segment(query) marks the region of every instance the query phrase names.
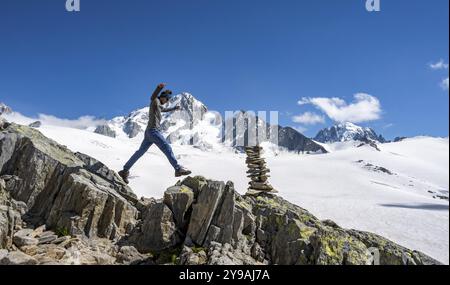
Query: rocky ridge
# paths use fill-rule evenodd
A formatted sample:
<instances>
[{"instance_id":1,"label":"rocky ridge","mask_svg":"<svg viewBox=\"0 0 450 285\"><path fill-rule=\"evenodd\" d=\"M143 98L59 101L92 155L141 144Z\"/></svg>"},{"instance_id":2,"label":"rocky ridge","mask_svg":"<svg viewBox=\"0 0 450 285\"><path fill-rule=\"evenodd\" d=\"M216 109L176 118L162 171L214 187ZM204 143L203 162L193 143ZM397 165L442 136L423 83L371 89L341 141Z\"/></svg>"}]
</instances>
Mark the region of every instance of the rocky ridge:
<instances>
[{"instance_id":1,"label":"rocky ridge","mask_svg":"<svg viewBox=\"0 0 450 285\"><path fill-rule=\"evenodd\" d=\"M359 141L372 141L376 143L383 143L387 142L382 135L378 135L373 129L366 127L361 127L349 122L348 122L335 125L329 128L321 129L315 137L314 140L323 143L330 143L350 141L352 140Z\"/></svg>"},{"instance_id":2,"label":"rocky ridge","mask_svg":"<svg viewBox=\"0 0 450 285\"><path fill-rule=\"evenodd\" d=\"M0 264L182 264L186 265L217 264L313 264L317 265L346 264L440 264L423 253L407 249L375 234L341 228L331 221L320 221L309 212L275 195L262 194L257 196L240 195L235 191L233 183L208 180L202 177L188 177L166 190L163 199L137 198L115 173L100 162L86 155L75 153L45 137L36 129L0 121Z\"/></svg>"},{"instance_id":3,"label":"rocky ridge","mask_svg":"<svg viewBox=\"0 0 450 285\"><path fill-rule=\"evenodd\" d=\"M8 114L12 113L12 109L5 104L1 102L0 103L0 115L4 114Z\"/></svg>"},{"instance_id":4,"label":"rocky ridge","mask_svg":"<svg viewBox=\"0 0 450 285\"><path fill-rule=\"evenodd\" d=\"M171 108L179 105L182 111L171 112L162 114L161 127L162 133L171 144L191 145L204 150L210 150L219 145L225 145L237 148L243 145L251 145L251 143L244 143L248 138L249 133L257 130L265 133L267 136L262 136L264 140L271 141L268 135L276 128L278 131L278 146L289 151L312 153L327 153L326 149L309 138L303 135L291 127L271 126L264 120L252 112L244 112L246 111L235 112L231 118L222 118L218 113L208 110L207 106L192 95L188 93L182 93L172 97L165 107ZM144 133L148 122L148 116L149 108L145 107L131 112L129 115L125 116L116 117L102 125L97 126L94 132L100 134L111 137L117 137L121 135L132 138ZM233 138L229 139L224 133L225 129L229 134L233 134ZM237 122L242 122L242 128L237 127ZM249 126L249 120L255 123Z\"/></svg>"}]
</instances>

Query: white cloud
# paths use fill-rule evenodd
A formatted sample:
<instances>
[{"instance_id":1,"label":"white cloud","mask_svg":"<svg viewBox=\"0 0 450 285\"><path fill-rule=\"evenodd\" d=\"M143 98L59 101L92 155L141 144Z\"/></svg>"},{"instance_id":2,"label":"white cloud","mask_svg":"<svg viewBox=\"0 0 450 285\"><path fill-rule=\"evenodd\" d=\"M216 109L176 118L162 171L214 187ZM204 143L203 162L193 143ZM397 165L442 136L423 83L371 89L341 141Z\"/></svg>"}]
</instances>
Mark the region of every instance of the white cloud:
<instances>
[{"instance_id":1,"label":"white cloud","mask_svg":"<svg viewBox=\"0 0 450 285\"><path fill-rule=\"evenodd\" d=\"M439 62L429 64L429 68L433 70L447 70L447 72L449 68L449 64L447 63L442 59L438 61ZM447 78L443 79L440 83L440 87L445 91L448 91L449 89L449 78L447 75Z\"/></svg>"},{"instance_id":2,"label":"white cloud","mask_svg":"<svg viewBox=\"0 0 450 285\"><path fill-rule=\"evenodd\" d=\"M302 105L310 104L309 103L308 98L303 98L296 103L301 106Z\"/></svg>"},{"instance_id":3,"label":"white cloud","mask_svg":"<svg viewBox=\"0 0 450 285\"><path fill-rule=\"evenodd\" d=\"M91 127L93 127L104 124L107 122L104 120L94 118L96 117L90 116L83 116L77 119L72 120L70 119L64 119L56 117L52 115L43 114L39 114L37 120L41 121L43 124L57 126L74 128L81 129L85 129Z\"/></svg>"},{"instance_id":4,"label":"white cloud","mask_svg":"<svg viewBox=\"0 0 450 285\"><path fill-rule=\"evenodd\" d=\"M36 117L29 117L25 116L18 112L14 112L12 113L3 115L7 120L21 124L27 125L31 123L36 121L40 121L44 125L48 125L65 127L81 129L85 129L95 127L106 123L106 121L101 119L97 119L92 116L83 116L77 119L64 119L56 117L52 115L40 114Z\"/></svg>"},{"instance_id":5,"label":"white cloud","mask_svg":"<svg viewBox=\"0 0 450 285\"><path fill-rule=\"evenodd\" d=\"M311 112L306 112L306 113L292 117L293 122L308 125L314 125L320 123L325 123L325 117Z\"/></svg>"},{"instance_id":6,"label":"white cloud","mask_svg":"<svg viewBox=\"0 0 450 285\"><path fill-rule=\"evenodd\" d=\"M446 64L442 58L441 60L435 63L430 63L429 66L432 70L436 70L449 69L449 65L447 62Z\"/></svg>"},{"instance_id":7,"label":"white cloud","mask_svg":"<svg viewBox=\"0 0 450 285\"><path fill-rule=\"evenodd\" d=\"M442 89L446 90L444 91L449 91L449 77L448 77L444 79L443 79L440 85L441 85Z\"/></svg>"},{"instance_id":8,"label":"white cloud","mask_svg":"<svg viewBox=\"0 0 450 285\"><path fill-rule=\"evenodd\" d=\"M311 104L326 114L331 120L338 122L347 122L358 123L377 120L380 119L382 111L380 101L375 97L365 93L359 93L354 95L354 102L350 103L345 102L343 99L337 98L326 98L322 97L312 98L303 98L298 102L302 105L307 104Z\"/></svg>"}]
</instances>

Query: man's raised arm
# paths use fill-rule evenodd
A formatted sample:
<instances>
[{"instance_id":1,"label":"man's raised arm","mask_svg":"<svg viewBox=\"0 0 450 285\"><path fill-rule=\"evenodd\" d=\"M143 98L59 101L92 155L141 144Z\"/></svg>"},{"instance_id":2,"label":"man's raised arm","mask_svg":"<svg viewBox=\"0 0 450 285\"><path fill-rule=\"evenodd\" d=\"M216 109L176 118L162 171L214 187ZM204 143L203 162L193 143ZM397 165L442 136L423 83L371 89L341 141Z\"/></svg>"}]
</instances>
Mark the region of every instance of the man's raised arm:
<instances>
[{"instance_id":1,"label":"man's raised arm","mask_svg":"<svg viewBox=\"0 0 450 285\"><path fill-rule=\"evenodd\" d=\"M168 108L162 108L161 111L163 113L171 112L176 111L181 109L180 106L174 106L176 107Z\"/></svg>"},{"instance_id":2,"label":"man's raised arm","mask_svg":"<svg viewBox=\"0 0 450 285\"><path fill-rule=\"evenodd\" d=\"M159 84L153 93L151 97L151 102L152 102L156 99L157 99L162 90L164 89L166 85L165 83L160 83L162 84Z\"/></svg>"}]
</instances>

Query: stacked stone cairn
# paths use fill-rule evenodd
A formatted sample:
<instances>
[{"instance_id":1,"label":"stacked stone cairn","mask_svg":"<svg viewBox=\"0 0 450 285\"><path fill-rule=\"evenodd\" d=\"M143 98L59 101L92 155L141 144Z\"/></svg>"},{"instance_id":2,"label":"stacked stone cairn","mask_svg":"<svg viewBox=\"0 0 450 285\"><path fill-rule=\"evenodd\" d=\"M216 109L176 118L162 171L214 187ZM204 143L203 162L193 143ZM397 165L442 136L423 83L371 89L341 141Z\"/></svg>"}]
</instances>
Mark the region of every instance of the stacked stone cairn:
<instances>
[{"instance_id":1,"label":"stacked stone cairn","mask_svg":"<svg viewBox=\"0 0 450 285\"><path fill-rule=\"evenodd\" d=\"M247 194L250 195L258 195L262 193L272 193L270 194L278 193L268 182L269 175L270 171L266 166L266 161L260 156L263 152L263 148L260 146L253 146L247 147L245 149L247 156L246 163L248 167L248 172L247 170L248 177L252 180L249 182L249 186Z\"/></svg>"}]
</instances>

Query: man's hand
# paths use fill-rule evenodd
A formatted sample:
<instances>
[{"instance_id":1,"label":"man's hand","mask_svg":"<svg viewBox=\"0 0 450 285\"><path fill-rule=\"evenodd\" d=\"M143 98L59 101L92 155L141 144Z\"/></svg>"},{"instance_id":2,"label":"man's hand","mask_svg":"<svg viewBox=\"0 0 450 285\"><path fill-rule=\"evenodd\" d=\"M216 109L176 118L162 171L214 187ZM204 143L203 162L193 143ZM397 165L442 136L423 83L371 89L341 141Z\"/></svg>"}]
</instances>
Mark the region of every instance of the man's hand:
<instances>
[{"instance_id":1,"label":"man's hand","mask_svg":"<svg viewBox=\"0 0 450 285\"><path fill-rule=\"evenodd\" d=\"M163 89L165 88L166 84L164 83L160 83L157 87L155 91L153 93L151 97L151 100L150 101L152 102L157 99L157 98Z\"/></svg>"}]
</instances>

